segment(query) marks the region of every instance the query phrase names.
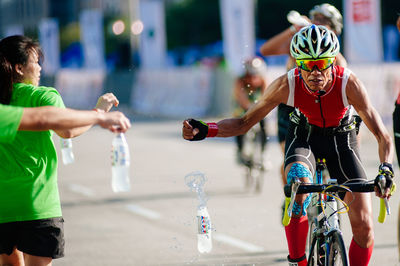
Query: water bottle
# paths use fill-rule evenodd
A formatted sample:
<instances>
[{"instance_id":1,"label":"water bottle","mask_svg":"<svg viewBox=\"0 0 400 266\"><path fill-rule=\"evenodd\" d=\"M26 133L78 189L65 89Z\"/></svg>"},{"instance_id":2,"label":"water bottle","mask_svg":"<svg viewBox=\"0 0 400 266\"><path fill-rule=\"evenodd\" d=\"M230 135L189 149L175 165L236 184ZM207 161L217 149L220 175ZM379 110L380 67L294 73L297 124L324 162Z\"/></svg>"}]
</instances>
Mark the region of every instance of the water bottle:
<instances>
[{"instance_id":1,"label":"water bottle","mask_svg":"<svg viewBox=\"0 0 400 266\"><path fill-rule=\"evenodd\" d=\"M73 140L69 139L60 138L61 146L62 160L64 164L65 165L70 164L74 162L74 155L72 149L72 141Z\"/></svg>"},{"instance_id":2,"label":"water bottle","mask_svg":"<svg viewBox=\"0 0 400 266\"><path fill-rule=\"evenodd\" d=\"M209 253L212 249L211 228L211 222L209 214L206 206L199 206L197 211L198 231L198 251L201 253Z\"/></svg>"},{"instance_id":3,"label":"water bottle","mask_svg":"<svg viewBox=\"0 0 400 266\"><path fill-rule=\"evenodd\" d=\"M335 212L337 209L337 203L335 199L334 198L330 198L324 203L326 203L325 208L326 217L328 218L328 222L331 227L335 228L339 228L338 216L337 212L336 214L331 216L331 214Z\"/></svg>"},{"instance_id":4,"label":"water bottle","mask_svg":"<svg viewBox=\"0 0 400 266\"><path fill-rule=\"evenodd\" d=\"M198 236L198 251L201 253L209 253L212 249L212 242L211 233L212 229L211 225L211 221L206 205L207 199L203 189L206 180L204 174L198 171L195 171L190 173L185 176L185 182L188 187L193 191L197 193L199 204L197 208L197 214Z\"/></svg>"},{"instance_id":5,"label":"water bottle","mask_svg":"<svg viewBox=\"0 0 400 266\"><path fill-rule=\"evenodd\" d=\"M115 192L122 192L130 190L130 181L129 177L130 159L129 149L124 133L118 133L114 138L112 142L112 152L111 156L112 162L112 190Z\"/></svg>"},{"instance_id":6,"label":"water bottle","mask_svg":"<svg viewBox=\"0 0 400 266\"><path fill-rule=\"evenodd\" d=\"M307 26L311 24L308 20L301 16L297 11L293 10L287 14L287 19L291 24L301 26Z\"/></svg>"}]
</instances>

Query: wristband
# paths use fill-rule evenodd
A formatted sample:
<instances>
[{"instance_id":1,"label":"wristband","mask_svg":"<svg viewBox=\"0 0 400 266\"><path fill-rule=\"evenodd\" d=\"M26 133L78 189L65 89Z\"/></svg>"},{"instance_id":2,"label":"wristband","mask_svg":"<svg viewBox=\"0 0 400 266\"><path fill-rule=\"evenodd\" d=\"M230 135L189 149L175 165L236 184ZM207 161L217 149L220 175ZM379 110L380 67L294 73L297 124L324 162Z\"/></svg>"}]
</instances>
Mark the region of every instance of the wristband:
<instances>
[{"instance_id":1,"label":"wristband","mask_svg":"<svg viewBox=\"0 0 400 266\"><path fill-rule=\"evenodd\" d=\"M208 132L206 137L215 137L218 133L218 125L215 123L207 123L208 128Z\"/></svg>"}]
</instances>

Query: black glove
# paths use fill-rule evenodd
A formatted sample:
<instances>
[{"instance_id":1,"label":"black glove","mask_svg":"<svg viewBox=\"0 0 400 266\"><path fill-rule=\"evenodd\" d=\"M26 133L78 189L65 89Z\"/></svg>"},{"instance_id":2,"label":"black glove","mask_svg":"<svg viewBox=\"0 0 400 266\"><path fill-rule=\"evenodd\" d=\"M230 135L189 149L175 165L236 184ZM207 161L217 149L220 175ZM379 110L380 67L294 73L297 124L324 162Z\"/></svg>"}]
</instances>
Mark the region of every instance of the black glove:
<instances>
[{"instance_id":1,"label":"black glove","mask_svg":"<svg viewBox=\"0 0 400 266\"><path fill-rule=\"evenodd\" d=\"M197 141L205 139L208 133L208 129L209 129L208 125L202 121L189 118L191 119L188 119L189 124L193 127L194 130L196 128L200 131L189 141Z\"/></svg>"},{"instance_id":2,"label":"black glove","mask_svg":"<svg viewBox=\"0 0 400 266\"><path fill-rule=\"evenodd\" d=\"M388 188L391 188L393 184L394 171L393 170L392 164L384 162L379 167L379 173L374 182L375 186L377 186L381 189L381 193L384 189Z\"/></svg>"}]
</instances>

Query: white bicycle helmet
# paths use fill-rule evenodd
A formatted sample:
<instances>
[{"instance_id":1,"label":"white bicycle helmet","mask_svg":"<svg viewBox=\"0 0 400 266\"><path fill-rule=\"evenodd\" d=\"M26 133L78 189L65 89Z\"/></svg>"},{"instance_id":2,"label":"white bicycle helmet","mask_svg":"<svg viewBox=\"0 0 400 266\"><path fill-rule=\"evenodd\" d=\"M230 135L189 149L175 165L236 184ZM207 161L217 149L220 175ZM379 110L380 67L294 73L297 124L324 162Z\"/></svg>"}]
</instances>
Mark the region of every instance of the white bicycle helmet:
<instances>
[{"instance_id":1,"label":"white bicycle helmet","mask_svg":"<svg viewBox=\"0 0 400 266\"><path fill-rule=\"evenodd\" d=\"M316 13L317 14L321 14L325 17L329 19L331 23L331 25L329 25L332 29L339 36L341 32L343 27L343 19L341 14L338 9L332 5L325 3L326 4L316 5L309 13L310 19L313 20Z\"/></svg>"},{"instance_id":2,"label":"white bicycle helmet","mask_svg":"<svg viewBox=\"0 0 400 266\"><path fill-rule=\"evenodd\" d=\"M243 75L249 74L252 75L259 75L265 77L267 72L267 66L264 60L261 58L257 56L244 61L244 65L243 63Z\"/></svg>"},{"instance_id":3,"label":"white bicycle helmet","mask_svg":"<svg viewBox=\"0 0 400 266\"><path fill-rule=\"evenodd\" d=\"M334 33L324 26L314 24L303 28L294 35L291 41L290 48L290 52L292 56L296 59L316 59L320 58L335 57L339 53L340 47L339 41Z\"/></svg>"}]
</instances>

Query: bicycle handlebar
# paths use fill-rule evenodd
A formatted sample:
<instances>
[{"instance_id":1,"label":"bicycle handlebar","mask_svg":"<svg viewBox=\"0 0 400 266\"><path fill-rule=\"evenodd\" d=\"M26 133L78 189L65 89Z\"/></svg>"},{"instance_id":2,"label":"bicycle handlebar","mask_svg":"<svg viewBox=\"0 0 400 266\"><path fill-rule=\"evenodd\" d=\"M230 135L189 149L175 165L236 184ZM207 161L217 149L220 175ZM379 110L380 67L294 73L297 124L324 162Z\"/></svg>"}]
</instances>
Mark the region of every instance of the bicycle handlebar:
<instances>
[{"instance_id":1,"label":"bicycle handlebar","mask_svg":"<svg viewBox=\"0 0 400 266\"><path fill-rule=\"evenodd\" d=\"M290 223L291 215L291 206L293 208L294 198L297 194L306 194L315 192L319 193L324 192L373 192L375 187L374 183L360 182L355 183L349 183L340 185L322 184L312 184L308 183L296 184L294 189L292 184L288 184L284 186L284 192L286 197L285 202L285 211L284 216L282 222L285 227ZM378 220L381 223L385 222L386 214L390 215L390 210L387 199L380 198L380 208ZM395 190L396 186L394 182L390 192L390 196ZM292 197L292 193L293 191L294 197Z\"/></svg>"},{"instance_id":2,"label":"bicycle handlebar","mask_svg":"<svg viewBox=\"0 0 400 266\"><path fill-rule=\"evenodd\" d=\"M318 184L302 184L298 187L297 194L306 194L315 192L319 192L319 193L324 191L329 192L373 192L374 190L374 185L375 184L371 183L361 182L363 183L352 183L341 185ZM287 184L284 188L284 192L286 197L291 197L291 185Z\"/></svg>"}]
</instances>

